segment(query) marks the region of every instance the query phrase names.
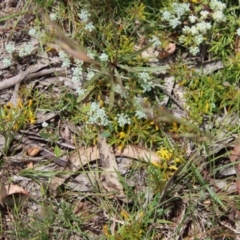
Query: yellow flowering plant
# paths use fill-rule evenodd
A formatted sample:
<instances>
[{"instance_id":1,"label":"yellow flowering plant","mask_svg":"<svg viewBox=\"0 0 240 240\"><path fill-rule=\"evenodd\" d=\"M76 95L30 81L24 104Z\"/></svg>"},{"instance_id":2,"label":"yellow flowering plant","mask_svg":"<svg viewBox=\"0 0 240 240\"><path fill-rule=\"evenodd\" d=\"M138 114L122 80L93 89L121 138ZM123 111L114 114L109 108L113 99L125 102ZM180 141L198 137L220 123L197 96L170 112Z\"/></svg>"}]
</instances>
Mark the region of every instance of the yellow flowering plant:
<instances>
[{"instance_id":1,"label":"yellow flowering plant","mask_svg":"<svg viewBox=\"0 0 240 240\"><path fill-rule=\"evenodd\" d=\"M16 106L15 106L11 103L9 103L0 108L0 118L2 123L1 126L2 130L7 129L17 131L22 128L26 126L28 124L34 124L35 122L35 116L32 105L33 104L32 100L27 101L25 105L20 98L17 102Z\"/></svg>"}]
</instances>

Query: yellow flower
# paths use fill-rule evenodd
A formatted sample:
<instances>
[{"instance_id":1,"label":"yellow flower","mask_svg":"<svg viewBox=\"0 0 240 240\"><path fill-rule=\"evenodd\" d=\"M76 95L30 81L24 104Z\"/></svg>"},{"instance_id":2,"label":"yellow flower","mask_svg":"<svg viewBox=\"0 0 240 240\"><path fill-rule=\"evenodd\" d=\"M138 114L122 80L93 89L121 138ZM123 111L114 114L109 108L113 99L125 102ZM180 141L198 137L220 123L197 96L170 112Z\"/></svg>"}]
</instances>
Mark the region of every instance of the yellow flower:
<instances>
[{"instance_id":1,"label":"yellow flower","mask_svg":"<svg viewBox=\"0 0 240 240\"><path fill-rule=\"evenodd\" d=\"M169 166L169 170L171 170L176 171L177 169L177 167L175 166Z\"/></svg>"},{"instance_id":2,"label":"yellow flower","mask_svg":"<svg viewBox=\"0 0 240 240\"><path fill-rule=\"evenodd\" d=\"M19 125L17 123L13 125L12 129L17 131L18 129L19 131Z\"/></svg>"},{"instance_id":3,"label":"yellow flower","mask_svg":"<svg viewBox=\"0 0 240 240\"><path fill-rule=\"evenodd\" d=\"M209 110L209 103L206 103L206 104L204 108L204 111L206 114Z\"/></svg>"},{"instance_id":4,"label":"yellow flower","mask_svg":"<svg viewBox=\"0 0 240 240\"><path fill-rule=\"evenodd\" d=\"M30 124L34 124L36 122L35 117L32 111L29 111L28 114L28 120Z\"/></svg>"},{"instance_id":5,"label":"yellow flower","mask_svg":"<svg viewBox=\"0 0 240 240\"><path fill-rule=\"evenodd\" d=\"M124 146L123 144L122 144L118 146L118 150L121 151L122 151L122 150Z\"/></svg>"},{"instance_id":6,"label":"yellow flower","mask_svg":"<svg viewBox=\"0 0 240 240\"><path fill-rule=\"evenodd\" d=\"M18 99L18 101L17 105L19 108L23 108L23 104L21 99Z\"/></svg>"},{"instance_id":7,"label":"yellow flower","mask_svg":"<svg viewBox=\"0 0 240 240\"><path fill-rule=\"evenodd\" d=\"M174 159L175 163L181 163L182 162L180 158L176 158Z\"/></svg>"},{"instance_id":8,"label":"yellow flower","mask_svg":"<svg viewBox=\"0 0 240 240\"><path fill-rule=\"evenodd\" d=\"M120 213L120 214L125 220L129 220L129 214L124 210L123 209Z\"/></svg>"},{"instance_id":9,"label":"yellow flower","mask_svg":"<svg viewBox=\"0 0 240 240\"><path fill-rule=\"evenodd\" d=\"M169 131L177 133L179 132L178 127L178 126L177 122L173 122L173 126L171 130Z\"/></svg>"},{"instance_id":10,"label":"yellow flower","mask_svg":"<svg viewBox=\"0 0 240 240\"><path fill-rule=\"evenodd\" d=\"M161 168L161 164L157 161L152 161L151 163L156 167Z\"/></svg>"},{"instance_id":11,"label":"yellow flower","mask_svg":"<svg viewBox=\"0 0 240 240\"><path fill-rule=\"evenodd\" d=\"M103 228L103 232L105 236L109 236L108 226L106 225L104 225Z\"/></svg>"},{"instance_id":12,"label":"yellow flower","mask_svg":"<svg viewBox=\"0 0 240 240\"><path fill-rule=\"evenodd\" d=\"M31 107L33 102L32 98L31 100L28 101L28 107Z\"/></svg>"},{"instance_id":13,"label":"yellow flower","mask_svg":"<svg viewBox=\"0 0 240 240\"><path fill-rule=\"evenodd\" d=\"M195 4L199 3L199 0L191 0L189 1Z\"/></svg>"},{"instance_id":14,"label":"yellow flower","mask_svg":"<svg viewBox=\"0 0 240 240\"><path fill-rule=\"evenodd\" d=\"M126 134L124 132L120 132L119 135L120 140L121 139L125 138Z\"/></svg>"},{"instance_id":15,"label":"yellow flower","mask_svg":"<svg viewBox=\"0 0 240 240\"><path fill-rule=\"evenodd\" d=\"M171 154L173 153L163 148L161 148L158 152L157 150L157 154L158 156L167 160L170 160L171 159L173 154Z\"/></svg>"},{"instance_id":16,"label":"yellow flower","mask_svg":"<svg viewBox=\"0 0 240 240\"><path fill-rule=\"evenodd\" d=\"M32 119L29 119L30 124L34 124L36 122L35 118L30 118Z\"/></svg>"}]
</instances>

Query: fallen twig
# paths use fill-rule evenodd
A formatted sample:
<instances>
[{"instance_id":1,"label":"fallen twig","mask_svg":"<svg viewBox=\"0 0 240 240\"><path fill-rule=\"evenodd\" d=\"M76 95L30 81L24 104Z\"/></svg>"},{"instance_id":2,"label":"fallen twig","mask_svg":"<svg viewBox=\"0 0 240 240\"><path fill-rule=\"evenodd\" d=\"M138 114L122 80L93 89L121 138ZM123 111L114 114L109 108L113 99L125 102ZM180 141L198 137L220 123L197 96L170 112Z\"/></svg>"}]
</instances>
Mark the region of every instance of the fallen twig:
<instances>
[{"instance_id":1,"label":"fallen twig","mask_svg":"<svg viewBox=\"0 0 240 240\"><path fill-rule=\"evenodd\" d=\"M3 90L16 85L18 83L19 83L24 80L25 81L38 77L53 73L59 72L65 70L63 68L59 68L53 69L55 68L48 69L42 70L44 71L38 72L38 71L48 66L53 63L45 62L47 63L42 63L40 62L35 65L31 66L25 71L13 77L0 82L0 90Z\"/></svg>"}]
</instances>

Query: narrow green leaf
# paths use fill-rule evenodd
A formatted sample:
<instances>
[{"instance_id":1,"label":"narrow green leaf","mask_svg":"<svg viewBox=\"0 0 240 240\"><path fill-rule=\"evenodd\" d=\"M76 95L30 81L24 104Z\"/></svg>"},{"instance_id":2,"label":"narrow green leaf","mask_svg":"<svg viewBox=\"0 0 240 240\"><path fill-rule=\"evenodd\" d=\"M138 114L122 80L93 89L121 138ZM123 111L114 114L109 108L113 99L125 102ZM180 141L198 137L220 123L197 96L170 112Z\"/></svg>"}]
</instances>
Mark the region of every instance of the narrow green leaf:
<instances>
[{"instance_id":1,"label":"narrow green leaf","mask_svg":"<svg viewBox=\"0 0 240 240\"><path fill-rule=\"evenodd\" d=\"M60 157L61 155L61 149L56 145L54 149L54 152L57 157Z\"/></svg>"},{"instance_id":2,"label":"narrow green leaf","mask_svg":"<svg viewBox=\"0 0 240 240\"><path fill-rule=\"evenodd\" d=\"M45 139L47 139L51 138L52 135L47 133L39 133L39 136Z\"/></svg>"},{"instance_id":3,"label":"narrow green leaf","mask_svg":"<svg viewBox=\"0 0 240 240\"><path fill-rule=\"evenodd\" d=\"M113 132L114 128L113 130L113 126L110 122L109 127L110 132Z\"/></svg>"},{"instance_id":4,"label":"narrow green leaf","mask_svg":"<svg viewBox=\"0 0 240 240\"><path fill-rule=\"evenodd\" d=\"M105 138L110 136L112 134L110 132L106 131L105 131L100 134L104 137L105 137Z\"/></svg>"},{"instance_id":5,"label":"narrow green leaf","mask_svg":"<svg viewBox=\"0 0 240 240\"><path fill-rule=\"evenodd\" d=\"M162 224L174 224L174 222L169 221L162 219L157 219L157 223Z\"/></svg>"}]
</instances>

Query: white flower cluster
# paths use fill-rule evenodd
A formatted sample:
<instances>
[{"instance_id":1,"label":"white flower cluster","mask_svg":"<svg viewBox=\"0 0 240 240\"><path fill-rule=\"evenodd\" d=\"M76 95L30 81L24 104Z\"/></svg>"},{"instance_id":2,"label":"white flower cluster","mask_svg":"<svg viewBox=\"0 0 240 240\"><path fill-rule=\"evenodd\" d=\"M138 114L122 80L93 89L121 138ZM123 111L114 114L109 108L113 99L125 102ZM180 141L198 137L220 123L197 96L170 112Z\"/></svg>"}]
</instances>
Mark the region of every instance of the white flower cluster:
<instances>
[{"instance_id":1,"label":"white flower cluster","mask_svg":"<svg viewBox=\"0 0 240 240\"><path fill-rule=\"evenodd\" d=\"M126 124L131 124L131 120L128 116L127 114L121 113L122 114L117 114L117 120L120 127L122 127Z\"/></svg>"},{"instance_id":2,"label":"white flower cluster","mask_svg":"<svg viewBox=\"0 0 240 240\"><path fill-rule=\"evenodd\" d=\"M2 63L4 67L8 67L11 66L12 62L12 57L11 56L4 58L2 61ZM5 47L6 52L11 55L15 50L15 48L14 44L10 43L8 43Z\"/></svg>"},{"instance_id":3,"label":"white flower cluster","mask_svg":"<svg viewBox=\"0 0 240 240\"><path fill-rule=\"evenodd\" d=\"M87 80L91 80L91 78L93 78L95 74L95 73L92 68L89 68L87 72L87 77L86 75ZM92 60L93 58L94 60L95 56L94 52L88 51L87 54Z\"/></svg>"},{"instance_id":4,"label":"white flower cluster","mask_svg":"<svg viewBox=\"0 0 240 240\"><path fill-rule=\"evenodd\" d=\"M188 3L179 3L173 2L171 6L170 11L166 10L162 11L162 19L168 22L170 26L174 29L179 25L182 23L181 20L182 16L189 12L190 10L190 4Z\"/></svg>"},{"instance_id":5,"label":"white flower cluster","mask_svg":"<svg viewBox=\"0 0 240 240\"><path fill-rule=\"evenodd\" d=\"M96 58L95 57L95 54L93 52L89 51L88 50L87 55L92 59Z\"/></svg>"},{"instance_id":6,"label":"white flower cluster","mask_svg":"<svg viewBox=\"0 0 240 240\"><path fill-rule=\"evenodd\" d=\"M15 47L14 44L10 43L8 43L5 47L5 49L7 53L11 54L15 51Z\"/></svg>"},{"instance_id":7,"label":"white flower cluster","mask_svg":"<svg viewBox=\"0 0 240 240\"><path fill-rule=\"evenodd\" d=\"M52 21L56 21L58 19L58 15L55 13L51 13L49 16L51 20Z\"/></svg>"},{"instance_id":8,"label":"white flower cluster","mask_svg":"<svg viewBox=\"0 0 240 240\"><path fill-rule=\"evenodd\" d=\"M12 56L11 56L14 51L15 51L15 47L14 44L10 43L8 43L5 47L6 52L11 55L3 59L3 66L5 67L9 67L12 63ZM19 54L18 52L19 57L23 57L31 54L34 49L34 46L30 44L24 44L19 51Z\"/></svg>"},{"instance_id":9,"label":"white flower cluster","mask_svg":"<svg viewBox=\"0 0 240 240\"><path fill-rule=\"evenodd\" d=\"M81 85L81 81L83 77L83 71L82 67L83 61L81 61L77 59L76 61L75 59L76 66L71 69L72 71L72 81L76 87L80 87L78 86Z\"/></svg>"},{"instance_id":10,"label":"white flower cluster","mask_svg":"<svg viewBox=\"0 0 240 240\"><path fill-rule=\"evenodd\" d=\"M29 35L35 38L37 38L38 37L38 33L36 29L34 28L30 28L30 30L28 32Z\"/></svg>"},{"instance_id":11,"label":"white flower cluster","mask_svg":"<svg viewBox=\"0 0 240 240\"><path fill-rule=\"evenodd\" d=\"M151 78L148 73L144 72L143 72L139 74L140 83L143 90L143 92L147 92L151 90L153 84L151 80Z\"/></svg>"},{"instance_id":12,"label":"white flower cluster","mask_svg":"<svg viewBox=\"0 0 240 240\"><path fill-rule=\"evenodd\" d=\"M147 114L145 112L144 108L142 106L145 100L143 98L139 97L134 97L133 101L134 105L134 106L137 110L135 112L135 116L139 119L147 119Z\"/></svg>"},{"instance_id":13,"label":"white flower cluster","mask_svg":"<svg viewBox=\"0 0 240 240\"><path fill-rule=\"evenodd\" d=\"M76 89L76 91L79 97L83 97L86 92L86 89L81 89L83 88L79 87Z\"/></svg>"},{"instance_id":14,"label":"white flower cluster","mask_svg":"<svg viewBox=\"0 0 240 240\"><path fill-rule=\"evenodd\" d=\"M122 87L118 84L115 84L113 87L113 91L119 94L120 95L122 96L120 97L126 98L127 96L127 91L124 90L127 88Z\"/></svg>"},{"instance_id":15,"label":"white flower cluster","mask_svg":"<svg viewBox=\"0 0 240 240\"><path fill-rule=\"evenodd\" d=\"M47 122L43 122L42 125L42 127L46 128L49 124Z\"/></svg>"},{"instance_id":16,"label":"white flower cluster","mask_svg":"<svg viewBox=\"0 0 240 240\"><path fill-rule=\"evenodd\" d=\"M22 57L26 56L31 54L34 49L34 47L30 44L25 44L19 51L19 56Z\"/></svg>"},{"instance_id":17,"label":"white flower cluster","mask_svg":"<svg viewBox=\"0 0 240 240\"><path fill-rule=\"evenodd\" d=\"M99 59L103 62L107 62L108 60L108 55L106 53L102 53L99 57Z\"/></svg>"},{"instance_id":18,"label":"white flower cluster","mask_svg":"<svg viewBox=\"0 0 240 240\"><path fill-rule=\"evenodd\" d=\"M11 66L12 62L12 59L10 58L4 58L2 62L4 67L7 67Z\"/></svg>"},{"instance_id":19,"label":"white flower cluster","mask_svg":"<svg viewBox=\"0 0 240 240\"><path fill-rule=\"evenodd\" d=\"M157 47L162 45L161 40L160 42L159 38L154 35L153 35L151 39L150 38L150 42L152 42L154 47Z\"/></svg>"},{"instance_id":20,"label":"white flower cluster","mask_svg":"<svg viewBox=\"0 0 240 240\"><path fill-rule=\"evenodd\" d=\"M209 4L210 9L209 11L205 9L198 11L194 14L189 15L188 18L189 22L193 25L189 26L185 26L181 29L183 34L179 37L179 42L186 46L190 46L189 51L194 57L200 51L199 46L205 39L207 33L211 30L212 26L210 21L214 21L217 23L225 22L226 18L223 12L226 7L226 4L220 1L216 0L211 0ZM187 19L182 17L190 12L190 5L187 3L178 3L175 2L171 4L170 11L166 10L162 12L162 19L168 22L169 25L174 29L183 22L183 21Z\"/></svg>"},{"instance_id":21,"label":"white flower cluster","mask_svg":"<svg viewBox=\"0 0 240 240\"><path fill-rule=\"evenodd\" d=\"M211 0L209 4L209 5L213 12L210 14L214 21L218 23L223 22L227 21L226 20L226 18L223 12L225 10L226 6L226 4L221 2L222 1L215 0Z\"/></svg>"},{"instance_id":22,"label":"white flower cluster","mask_svg":"<svg viewBox=\"0 0 240 240\"><path fill-rule=\"evenodd\" d=\"M115 92L119 94L123 93L122 92L122 89L120 85L118 84L117 84L113 86L114 93Z\"/></svg>"},{"instance_id":23,"label":"white flower cluster","mask_svg":"<svg viewBox=\"0 0 240 240\"><path fill-rule=\"evenodd\" d=\"M135 112L135 116L139 119L147 119L147 117L146 113L142 112L144 111L138 110Z\"/></svg>"},{"instance_id":24,"label":"white flower cluster","mask_svg":"<svg viewBox=\"0 0 240 240\"><path fill-rule=\"evenodd\" d=\"M88 122L90 124L96 124L101 126L105 126L109 124L108 116L107 116L105 111L104 108L101 108L99 103L93 102L92 101L90 108L90 110L88 114L89 117Z\"/></svg>"},{"instance_id":25,"label":"white flower cluster","mask_svg":"<svg viewBox=\"0 0 240 240\"><path fill-rule=\"evenodd\" d=\"M79 12L79 17L82 22L86 24L85 25L84 29L89 31L90 32L94 30L95 28L95 27L91 21L89 21L89 19L90 13L86 10L81 10L80 14Z\"/></svg>"},{"instance_id":26,"label":"white flower cluster","mask_svg":"<svg viewBox=\"0 0 240 240\"><path fill-rule=\"evenodd\" d=\"M87 73L87 80L91 80L91 78L93 78L95 74L95 72L91 69L89 69Z\"/></svg>"},{"instance_id":27,"label":"white flower cluster","mask_svg":"<svg viewBox=\"0 0 240 240\"><path fill-rule=\"evenodd\" d=\"M63 63L62 62L62 67L69 67L71 63L70 60L69 56L63 51L61 49L58 54L61 59Z\"/></svg>"},{"instance_id":28,"label":"white flower cluster","mask_svg":"<svg viewBox=\"0 0 240 240\"><path fill-rule=\"evenodd\" d=\"M82 80L84 79L83 76L83 71L82 67L83 61L77 59L75 60L76 66L71 69L72 71L72 81L75 87L77 93L79 97L81 97L85 94L86 90L81 88L82 84Z\"/></svg>"}]
</instances>

